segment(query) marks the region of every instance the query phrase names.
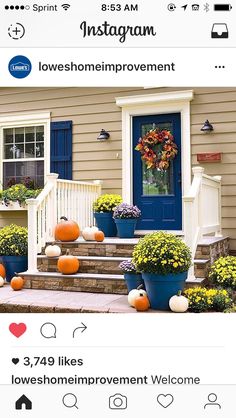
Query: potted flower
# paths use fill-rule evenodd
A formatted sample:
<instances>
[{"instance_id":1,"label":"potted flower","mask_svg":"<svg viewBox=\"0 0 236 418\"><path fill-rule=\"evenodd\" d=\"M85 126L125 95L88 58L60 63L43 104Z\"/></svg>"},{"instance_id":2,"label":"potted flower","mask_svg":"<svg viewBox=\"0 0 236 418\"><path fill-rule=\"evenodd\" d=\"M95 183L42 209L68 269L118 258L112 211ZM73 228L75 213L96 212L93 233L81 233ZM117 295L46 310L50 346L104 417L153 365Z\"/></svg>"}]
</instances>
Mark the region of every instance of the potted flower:
<instances>
[{"instance_id":1,"label":"potted flower","mask_svg":"<svg viewBox=\"0 0 236 418\"><path fill-rule=\"evenodd\" d=\"M26 271L28 266L27 257L28 241L28 237L27 228L22 227L12 224L1 229L0 230L0 255L1 261L4 265L6 270L6 278L8 282L10 282L15 273Z\"/></svg>"},{"instance_id":2,"label":"potted flower","mask_svg":"<svg viewBox=\"0 0 236 418\"><path fill-rule=\"evenodd\" d=\"M141 273L137 272L136 268L131 260L128 260L124 261L119 264L119 268L121 269L124 274L124 276L126 283L128 291L129 292L134 289L137 289L141 284L144 289L144 281L143 281Z\"/></svg>"},{"instance_id":3,"label":"potted flower","mask_svg":"<svg viewBox=\"0 0 236 418\"><path fill-rule=\"evenodd\" d=\"M36 198L42 190L38 189L34 190L32 189L28 189L25 185L21 184L16 184L6 189L1 192L1 199L3 204L7 206L10 206L17 209L19 206L23 206L25 203L26 199L32 198Z\"/></svg>"},{"instance_id":4,"label":"potted flower","mask_svg":"<svg viewBox=\"0 0 236 418\"><path fill-rule=\"evenodd\" d=\"M138 208L137 206L130 205L126 203L122 203L116 207L113 214L113 217L115 221L118 233L119 238L130 238L134 237L134 233L138 218L141 216L141 212Z\"/></svg>"},{"instance_id":5,"label":"potted flower","mask_svg":"<svg viewBox=\"0 0 236 418\"><path fill-rule=\"evenodd\" d=\"M172 234L163 232L157 232L146 235L144 238L140 239L133 252L133 261L138 271L141 271L150 303L153 309L164 310L169 310L169 301L172 296L183 290L187 276L188 270L191 265L191 252L187 245L179 238Z\"/></svg>"},{"instance_id":6,"label":"potted flower","mask_svg":"<svg viewBox=\"0 0 236 418\"><path fill-rule=\"evenodd\" d=\"M106 237L113 237L117 235L116 225L113 219L113 212L116 206L120 204L122 200L121 196L116 194L106 194L99 196L93 205L94 215L96 222L98 228L104 233Z\"/></svg>"}]
</instances>

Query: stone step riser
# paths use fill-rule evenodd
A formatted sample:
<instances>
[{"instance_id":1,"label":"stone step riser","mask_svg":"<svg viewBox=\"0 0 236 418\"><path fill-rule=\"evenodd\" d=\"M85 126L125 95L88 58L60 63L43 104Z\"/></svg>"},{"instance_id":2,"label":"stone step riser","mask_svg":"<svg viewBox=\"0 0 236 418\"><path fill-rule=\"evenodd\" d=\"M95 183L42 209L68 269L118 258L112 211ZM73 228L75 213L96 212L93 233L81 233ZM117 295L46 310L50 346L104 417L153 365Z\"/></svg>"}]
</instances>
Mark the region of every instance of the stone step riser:
<instances>
[{"instance_id":1,"label":"stone step riser","mask_svg":"<svg viewBox=\"0 0 236 418\"><path fill-rule=\"evenodd\" d=\"M99 279L93 278L74 278L63 276L58 277L51 276L49 271L48 276L40 276L28 275L24 277L24 288L29 289L33 289L63 291L81 292L88 293L99 293L110 294L127 295L128 292L125 281L121 279L108 279L104 280L100 278ZM194 287L201 286L206 284L206 279L198 279L197 283L193 282L186 282L186 288L190 287Z\"/></svg>"},{"instance_id":2,"label":"stone step riser","mask_svg":"<svg viewBox=\"0 0 236 418\"><path fill-rule=\"evenodd\" d=\"M62 243L56 243L62 248L62 254L66 253L67 249L69 249L71 255L80 256L89 256L112 257L132 257L134 246L133 244L127 245L104 244L94 243L88 244L68 243L70 244Z\"/></svg>"},{"instance_id":3,"label":"stone step riser","mask_svg":"<svg viewBox=\"0 0 236 418\"><path fill-rule=\"evenodd\" d=\"M220 241L213 244L207 245L198 245L197 250L195 255L195 259L210 259L211 264L213 264L215 260L221 256L227 256L229 253L229 240L230 239L226 238Z\"/></svg>"},{"instance_id":4,"label":"stone step riser","mask_svg":"<svg viewBox=\"0 0 236 418\"><path fill-rule=\"evenodd\" d=\"M114 259L111 261L107 261L89 260L79 260L80 264L79 271L80 273L111 274L122 274L121 269L120 271L119 265L121 261L117 261ZM38 262L38 267L39 271L50 272L54 272L58 271L57 268L57 259L39 259Z\"/></svg>"},{"instance_id":5,"label":"stone step riser","mask_svg":"<svg viewBox=\"0 0 236 418\"><path fill-rule=\"evenodd\" d=\"M58 290L78 292L100 293L113 294L118 294L122 295L127 294L127 288L124 280L120 280L118 279L114 280L112 279L106 280L90 278L68 278L64 276L62 277L50 277L50 274L48 277L42 276L26 276L25 281L24 288L36 289L53 290Z\"/></svg>"},{"instance_id":6,"label":"stone step riser","mask_svg":"<svg viewBox=\"0 0 236 418\"><path fill-rule=\"evenodd\" d=\"M80 266L79 271L80 273L111 274L121 274L121 270L119 268L120 261L112 260L114 261L106 261L88 260L90 261L84 260L80 260ZM57 259L38 259L38 267L39 271L46 272L54 272L58 271L57 268ZM194 267L195 277L208 277L210 266L210 262L204 264L199 264L195 263Z\"/></svg>"}]
</instances>

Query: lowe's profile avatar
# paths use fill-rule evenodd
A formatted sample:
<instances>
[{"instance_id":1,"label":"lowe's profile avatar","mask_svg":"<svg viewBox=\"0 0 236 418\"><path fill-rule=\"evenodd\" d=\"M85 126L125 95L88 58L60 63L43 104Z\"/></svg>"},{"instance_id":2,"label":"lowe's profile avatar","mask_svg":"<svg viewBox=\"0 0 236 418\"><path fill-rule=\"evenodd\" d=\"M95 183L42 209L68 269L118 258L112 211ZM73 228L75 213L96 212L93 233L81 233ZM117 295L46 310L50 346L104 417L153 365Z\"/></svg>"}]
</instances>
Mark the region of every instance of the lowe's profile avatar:
<instances>
[{"instance_id":1,"label":"lowe's profile avatar","mask_svg":"<svg viewBox=\"0 0 236 418\"><path fill-rule=\"evenodd\" d=\"M30 74L32 67L30 60L27 57L18 55L12 58L9 63L8 68L9 71L12 76L19 79L27 77Z\"/></svg>"}]
</instances>

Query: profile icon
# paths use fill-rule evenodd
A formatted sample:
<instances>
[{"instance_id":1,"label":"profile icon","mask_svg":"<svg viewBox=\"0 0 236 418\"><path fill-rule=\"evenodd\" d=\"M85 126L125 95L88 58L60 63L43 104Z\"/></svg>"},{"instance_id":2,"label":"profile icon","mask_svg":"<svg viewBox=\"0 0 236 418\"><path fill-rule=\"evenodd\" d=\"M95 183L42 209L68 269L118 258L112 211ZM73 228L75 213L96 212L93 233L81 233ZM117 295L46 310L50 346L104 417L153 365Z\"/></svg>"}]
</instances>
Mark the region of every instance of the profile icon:
<instances>
[{"instance_id":1,"label":"profile icon","mask_svg":"<svg viewBox=\"0 0 236 418\"><path fill-rule=\"evenodd\" d=\"M217 395L214 393L212 393L208 395L208 400L209 402L205 404L204 409L206 409L210 407L215 407L219 409L221 409L221 405L217 402Z\"/></svg>"}]
</instances>

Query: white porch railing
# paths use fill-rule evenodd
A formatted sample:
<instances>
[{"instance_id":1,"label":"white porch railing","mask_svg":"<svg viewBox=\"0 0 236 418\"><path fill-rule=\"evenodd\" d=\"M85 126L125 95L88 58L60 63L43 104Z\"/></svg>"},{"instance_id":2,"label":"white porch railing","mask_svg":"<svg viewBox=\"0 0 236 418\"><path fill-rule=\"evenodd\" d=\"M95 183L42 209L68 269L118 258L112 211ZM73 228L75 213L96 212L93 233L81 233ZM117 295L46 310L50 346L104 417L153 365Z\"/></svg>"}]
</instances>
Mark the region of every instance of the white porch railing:
<instances>
[{"instance_id":1,"label":"white porch railing","mask_svg":"<svg viewBox=\"0 0 236 418\"><path fill-rule=\"evenodd\" d=\"M46 185L40 194L36 199L28 199L26 203L28 208L28 272L37 272L37 254L41 252L46 243L54 240L54 229L61 216L65 216L76 221L82 230L86 226L94 224L92 204L101 193L101 181L97 180L92 183L86 182L63 180L58 179L58 174L51 173L47 177Z\"/></svg>"},{"instance_id":2,"label":"white porch railing","mask_svg":"<svg viewBox=\"0 0 236 418\"><path fill-rule=\"evenodd\" d=\"M221 177L219 176L212 177L204 174L204 168L200 167L195 167L192 169L193 173L193 181L188 195L183 197L184 223L184 235L186 244L190 247L193 259L194 259L198 242L205 234L215 234L215 236L221 236ZM193 265L189 271L189 277L194 277L194 267Z\"/></svg>"}]
</instances>

